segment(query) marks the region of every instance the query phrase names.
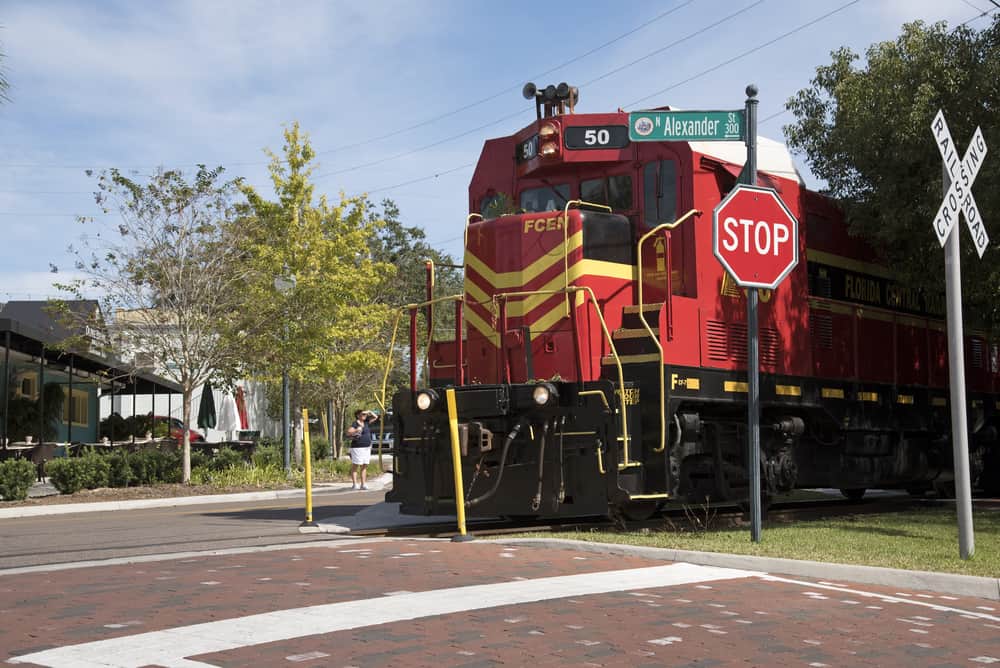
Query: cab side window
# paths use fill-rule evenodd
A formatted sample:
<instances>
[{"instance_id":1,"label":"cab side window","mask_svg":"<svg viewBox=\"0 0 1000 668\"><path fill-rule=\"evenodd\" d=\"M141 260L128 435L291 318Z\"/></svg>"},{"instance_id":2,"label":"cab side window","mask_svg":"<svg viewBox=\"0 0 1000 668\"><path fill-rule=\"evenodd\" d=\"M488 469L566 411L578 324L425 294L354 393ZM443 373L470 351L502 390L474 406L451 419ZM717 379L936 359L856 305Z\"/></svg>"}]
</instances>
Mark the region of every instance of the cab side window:
<instances>
[{"instance_id":1,"label":"cab side window","mask_svg":"<svg viewBox=\"0 0 1000 668\"><path fill-rule=\"evenodd\" d=\"M624 212L632 209L633 202L632 191L632 180L630 175L617 175L606 178L583 180L580 185L580 198L586 202L606 205L616 212Z\"/></svg>"},{"instance_id":2,"label":"cab side window","mask_svg":"<svg viewBox=\"0 0 1000 668\"><path fill-rule=\"evenodd\" d=\"M671 222L677 219L677 192L678 186L676 161L671 160L663 160L645 164L643 174L644 190L643 213L643 221L647 227L654 227L659 224Z\"/></svg>"}]
</instances>

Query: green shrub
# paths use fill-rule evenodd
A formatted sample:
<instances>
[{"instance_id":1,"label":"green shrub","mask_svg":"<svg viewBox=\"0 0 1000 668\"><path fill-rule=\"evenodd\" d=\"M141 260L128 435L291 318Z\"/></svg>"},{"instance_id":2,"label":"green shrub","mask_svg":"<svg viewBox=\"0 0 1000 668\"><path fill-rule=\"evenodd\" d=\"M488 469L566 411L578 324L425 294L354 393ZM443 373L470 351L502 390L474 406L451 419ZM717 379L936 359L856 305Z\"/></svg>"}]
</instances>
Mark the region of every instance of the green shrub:
<instances>
[{"instance_id":1,"label":"green shrub","mask_svg":"<svg viewBox=\"0 0 1000 668\"><path fill-rule=\"evenodd\" d=\"M328 440L323 438L317 438L310 441L311 457L314 461L329 458L331 453L330 444Z\"/></svg>"},{"instance_id":2,"label":"green shrub","mask_svg":"<svg viewBox=\"0 0 1000 668\"><path fill-rule=\"evenodd\" d=\"M210 468L215 471L223 471L231 468L242 467L245 463L241 453L229 447L223 447L213 456L210 462Z\"/></svg>"},{"instance_id":3,"label":"green shrub","mask_svg":"<svg viewBox=\"0 0 1000 668\"><path fill-rule=\"evenodd\" d=\"M133 475L134 484L143 485L180 482L182 478L182 454L179 448L157 448L155 449L144 449L132 454L129 460ZM192 460L194 460L194 452L192 452Z\"/></svg>"},{"instance_id":4,"label":"green shrub","mask_svg":"<svg viewBox=\"0 0 1000 668\"><path fill-rule=\"evenodd\" d=\"M274 466L278 468L283 468L284 463L282 445L262 441L255 450L251 458L252 465L261 468L269 466Z\"/></svg>"},{"instance_id":5,"label":"green shrub","mask_svg":"<svg viewBox=\"0 0 1000 668\"><path fill-rule=\"evenodd\" d=\"M351 467L350 461L346 459L332 460L326 459L318 461L313 464L312 471L314 478L322 478L339 479L349 475Z\"/></svg>"},{"instance_id":6,"label":"green shrub","mask_svg":"<svg viewBox=\"0 0 1000 668\"><path fill-rule=\"evenodd\" d=\"M0 500L8 501L13 500L23 500L27 497L28 491L37 478L37 468L30 460L20 459L12 459L0 462Z\"/></svg>"},{"instance_id":7,"label":"green shrub","mask_svg":"<svg viewBox=\"0 0 1000 668\"><path fill-rule=\"evenodd\" d=\"M202 450L192 448L190 456L191 460L191 469L194 470L195 468L207 466L210 459L209 455ZM182 461L183 455L182 450L179 450L178 459L178 465L182 467Z\"/></svg>"},{"instance_id":8,"label":"green shrub","mask_svg":"<svg viewBox=\"0 0 1000 668\"><path fill-rule=\"evenodd\" d=\"M59 458L48 461L45 465L45 473L49 478L52 485L62 494L72 494L84 488L83 469L79 462L81 458Z\"/></svg>"},{"instance_id":9,"label":"green shrub","mask_svg":"<svg viewBox=\"0 0 1000 668\"><path fill-rule=\"evenodd\" d=\"M260 487L278 485L288 482L282 466L270 464L263 466L241 464L222 470L215 470L209 467L203 467L192 471L192 483L197 484L208 484L222 486L256 486Z\"/></svg>"},{"instance_id":10,"label":"green shrub","mask_svg":"<svg viewBox=\"0 0 1000 668\"><path fill-rule=\"evenodd\" d=\"M109 468L108 477L108 486L113 487L127 487L134 482L134 475L131 469L130 462L130 454L124 451L117 451L109 454L106 457Z\"/></svg>"},{"instance_id":11,"label":"green shrub","mask_svg":"<svg viewBox=\"0 0 1000 668\"><path fill-rule=\"evenodd\" d=\"M88 449L84 454L76 459L77 464L81 467L81 481L84 488L89 489L108 487L109 483L110 464L107 456L100 454L92 449Z\"/></svg>"}]
</instances>

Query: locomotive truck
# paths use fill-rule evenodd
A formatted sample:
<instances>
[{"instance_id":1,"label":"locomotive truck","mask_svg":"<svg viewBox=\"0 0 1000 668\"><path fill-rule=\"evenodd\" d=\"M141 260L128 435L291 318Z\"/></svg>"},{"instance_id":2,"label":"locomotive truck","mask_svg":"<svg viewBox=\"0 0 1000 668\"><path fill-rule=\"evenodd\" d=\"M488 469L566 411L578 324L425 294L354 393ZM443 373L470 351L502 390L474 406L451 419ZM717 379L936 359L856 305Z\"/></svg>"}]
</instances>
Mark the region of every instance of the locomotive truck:
<instances>
[{"instance_id":1,"label":"locomotive truck","mask_svg":"<svg viewBox=\"0 0 1000 668\"><path fill-rule=\"evenodd\" d=\"M464 293L455 297L456 333L418 350L411 330L411 386L393 397L396 466L388 501L399 502L402 514L454 513L457 496L468 516L549 517L604 515L647 516L668 499L697 503L747 500L747 298L713 255L711 211L737 183L747 154L742 141L630 141L627 112L575 113L578 91L564 84L539 91L529 84L524 95L536 98L536 121L511 135L486 141L470 184L464 255ZM833 487L856 499L872 488L899 488L915 494L953 489L944 297L915 289L896 279L865 244L850 235L835 202L806 188L784 144L759 138L758 185L774 188L799 222L799 263L776 289L759 292L760 474L762 499L800 488ZM968 327L965 343L971 473L974 483L995 493L1000 487L998 342ZM463 489L455 489L450 416L455 420ZM415 357L425 354L427 372L417 384Z\"/></svg>"}]
</instances>

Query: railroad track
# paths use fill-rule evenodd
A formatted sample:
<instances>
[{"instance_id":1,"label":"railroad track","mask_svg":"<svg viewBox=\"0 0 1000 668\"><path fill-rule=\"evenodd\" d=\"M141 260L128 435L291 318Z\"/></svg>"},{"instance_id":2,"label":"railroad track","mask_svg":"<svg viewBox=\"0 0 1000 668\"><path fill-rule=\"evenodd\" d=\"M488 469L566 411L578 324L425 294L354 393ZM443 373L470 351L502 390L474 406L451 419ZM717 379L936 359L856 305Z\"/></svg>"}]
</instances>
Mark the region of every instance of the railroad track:
<instances>
[{"instance_id":1,"label":"railroad track","mask_svg":"<svg viewBox=\"0 0 1000 668\"><path fill-rule=\"evenodd\" d=\"M702 506L694 504L686 506L668 507L647 520L637 521L617 521L607 517L595 517L560 519L475 519L467 521L467 531L478 536L497 536L515 533L537 533L619 528L628 531L651 529L689 528L699 522L722 526L746 521L746 513L737 506L731 504ZM853 501L836 498L777 502L769 507L766 518L769 522L788 522L840 515L910 510L944 502L938 499L924 499L904 496ZM402 525L385 528L375 528L351 531L351 536L417 536L448 538L458 534L456 523Z\"/></svg>"}]
</instances>

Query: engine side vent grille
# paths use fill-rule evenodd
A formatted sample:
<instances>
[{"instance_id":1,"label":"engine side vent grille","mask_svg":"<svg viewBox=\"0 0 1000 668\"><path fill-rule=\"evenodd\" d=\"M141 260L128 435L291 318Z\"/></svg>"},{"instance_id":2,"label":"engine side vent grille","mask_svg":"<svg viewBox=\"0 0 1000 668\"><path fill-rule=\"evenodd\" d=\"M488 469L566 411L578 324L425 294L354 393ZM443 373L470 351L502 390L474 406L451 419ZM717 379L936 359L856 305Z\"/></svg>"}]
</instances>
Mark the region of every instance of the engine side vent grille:
<instances>
[{"instance_id":1,"label":"engine side vent grille","mask_svg":"<svg viewBox=\"0 0 1000 668\"><path fill-rule=\"evenodd\" d=\"M728 342L727 328L725 323L712 320L706 322L706 338L708 345L708 358L712 360L725 361L729 359Z\"/></svg>"},{"instance_id":2,"label":"engine side vent grille","mask_svg":"<svg viewBox=\"0 0 1000 668\"><path fill-rule=\"evenodd\" d=\"M809 326L811 334L812 343L814 350L833 350L833 324L832 315L825 313L820 313L813 310L809 316Z\"/></svg>"},{"instance_id":3,"label":"engine side vent grille","mask_svg":"<svg viewBox=\"0 0 1000 668\"><path fill-rule=\"evenodd\" d=\"M971 361L973 368L984 368L985 364L984 355L984 348L982 340L977 338L971 338L970 342L971 354Z\"/></svg>"},{"instance_id":4,"label":"engine side vent grille","mask_svg":"<svg viewBox=\"0 0 1000 668\"><path fill-rule=\"evenodd\" d=\"M774 328L766 327L760 330L758 339L759 343L759 360L762 365L774 367L778 365L779 349L779 337L777 332Z\"/></svg>"},{"instance_id":5,"label":"engine side vent grille","mask_svg":"<svg viewBox=\"0 0 1000 668\"><path fill-rule=\"evenodd\" d=\"M747 336L746 325L737 323L734 323L729 325L729 358L735 362L740 363L746 363L747 359Z\"/></svg>"}]
</instances>

